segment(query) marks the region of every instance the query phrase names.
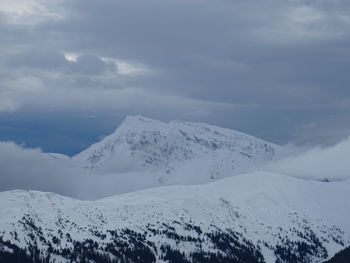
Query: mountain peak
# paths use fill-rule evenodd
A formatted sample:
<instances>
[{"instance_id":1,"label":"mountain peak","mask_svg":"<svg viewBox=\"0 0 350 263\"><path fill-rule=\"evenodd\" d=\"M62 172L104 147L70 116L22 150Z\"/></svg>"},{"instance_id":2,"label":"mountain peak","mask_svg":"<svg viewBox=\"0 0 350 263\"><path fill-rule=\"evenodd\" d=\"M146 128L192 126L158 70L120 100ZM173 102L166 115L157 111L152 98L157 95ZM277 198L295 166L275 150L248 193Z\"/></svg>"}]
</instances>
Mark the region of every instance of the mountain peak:
<instances>
[{"instance_id":1,"label":"mountain peak","mask_svg":"<svg viewBox=\"0 0 350 263\"><path fill-rule=\"evenodd\" d=\"M204 183L233 175L263 164L277 157L282 147L236 131L202 123L175 121L167 123L140 116L128 116L116 130L113 134L96 143L73 158L78 160L84 168L95 169L120 175L120 171L138 171L137 173L148 171L152 175L153 185L166 183L170 184L175 183L185 184Z\"/></svg>"},{"instance_id":2,"label":"mountain peak","mask_svg":"<svg viewBox=\"0 0 350 263\"><path fill-rule=\"evenodd\" d=\"M159 123L157 124L163 123L163 122L153 119L145 117L138 115L127 115L122 123L122 124L127 123L139 123L146 124L155 123Z\"/></svg>"}]
</instances>

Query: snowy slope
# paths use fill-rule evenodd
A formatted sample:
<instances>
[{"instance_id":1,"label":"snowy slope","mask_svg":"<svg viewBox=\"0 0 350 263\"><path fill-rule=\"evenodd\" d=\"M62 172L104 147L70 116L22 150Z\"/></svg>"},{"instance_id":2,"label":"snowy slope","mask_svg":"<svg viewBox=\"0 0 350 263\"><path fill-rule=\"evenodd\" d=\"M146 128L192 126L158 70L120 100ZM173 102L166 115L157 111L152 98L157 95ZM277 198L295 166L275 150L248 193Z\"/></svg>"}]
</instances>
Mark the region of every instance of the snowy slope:
<instances>
[{"instance_id":1,"label":"snowy slope","mask_svg":"<svg viewBox=\"0 0 350 263\"><path fill-rule=\"evenodd\" d=\"M81 167L109 173L116 173L129 172L134 170L146 172L157 173L157 184L190 184L203 183L230 176L258 166L279 156L282 148L276 145L239 132L206 124L173 121L169 123L165 123L138 116L128 116L115 132L82 152L73 158L81 163Z\"/></svg>"},{"instance_id":2,"label":"snowy slope","mask_svg":"<svg viewBox=\"0 0 350 263\"><path fill-rule=\"evenodd\" d=\"M32 253L32 257L50 252L49 262L70 262L68 258L83 263L83 257L93 259L97 262L108 262L106 257L124 262L172 262L204 262L210 258L215 262L322 262L350 244L349 181L337 182L322 182L301 180L279 174L256 172L228 178L204 185L180 186L167 186L111 197L96 201L79 201L54 194L32 191L13 191L0 193L0 258L15 252L19 255L23 249Z\"/></svg>"}]
</instances>

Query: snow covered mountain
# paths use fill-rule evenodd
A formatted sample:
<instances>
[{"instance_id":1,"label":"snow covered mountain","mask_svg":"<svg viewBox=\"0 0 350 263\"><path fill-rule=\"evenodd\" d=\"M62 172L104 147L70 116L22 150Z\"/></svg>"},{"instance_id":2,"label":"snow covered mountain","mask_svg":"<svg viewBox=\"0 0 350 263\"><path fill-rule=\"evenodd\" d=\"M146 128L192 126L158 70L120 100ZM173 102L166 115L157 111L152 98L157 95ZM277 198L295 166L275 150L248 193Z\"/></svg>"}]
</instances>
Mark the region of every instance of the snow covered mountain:
<instances>
[{"instance_id":1,"label":"snow covered mountain","mask_svg":"<svg viewBox=\"0 0 350 263\"><path fill-rule=\"evenodd\" d=\"M31 191L12 191L0 193L0 262L243 262L323 262L345 247L350 245L349 191L350 181L336 182L322 182L302 180L279 174L257 172L231 177L204 185L178 186L166 186L107 198L96 201L80 201L50 193Z\"/></svg>"},{"instance_id":2,"label":"snow covered mountain","mask_svg":"<svg viewBox=\"0 0 350 263\"><path fill-rule=\"evenodd\" d=\"M73 158L79 162L84 168L111 173L120 173L134 171L148 172L152 174L152 180L155 180L154 186L160 184L192 184L203 183L234 175L265 163L279 156L282 150L280 146L228 129L221 128L206 124L174 121L166 123L138 116L128 116L115 132L82 152Z\"/></svg>"},{"instance_id":3,"label":"snow covered mountain","mask_svg":"<svg viewBox=\"0 0 350 263\"><path fill-rule=\"evenodd\" d=\"M80 262L92 263L107 262L227 262L252 263L257 262L294 263L305 262L309 263L324 262L341 250L340 258L349 251L343 248L350 247L350 190L350 180L336 181L304 180L277 173L257 171L248 172L269 161L280 157L286 149L238 132L205 124L180 122L164 123L141 117L128 117L114 133L71 159L63 155L35 153L45 162L52 161L56 167L68 165L64 171L74 170L67 176L58 177L70 181L63 186L76 182L75 192L86 191L92 196L91 192L118 193L147 188L151 189L119 195L93 201L83 201L45 192L19 190L0 192L0 262L47 262L51 263ZM83 167L76 170L76 161ZM337 157L331 150L331 159Z\"/></svg>"}]
</instances>

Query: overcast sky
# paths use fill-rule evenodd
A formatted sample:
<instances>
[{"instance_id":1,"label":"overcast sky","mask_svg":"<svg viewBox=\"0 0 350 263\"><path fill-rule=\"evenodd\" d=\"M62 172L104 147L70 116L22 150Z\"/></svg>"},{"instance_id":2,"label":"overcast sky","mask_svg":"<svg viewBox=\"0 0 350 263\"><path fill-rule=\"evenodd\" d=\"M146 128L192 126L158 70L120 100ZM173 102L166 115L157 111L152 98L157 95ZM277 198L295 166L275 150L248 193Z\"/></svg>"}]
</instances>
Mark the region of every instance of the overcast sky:
<instances>
[{"instance_id":1,"label":"overcast sky","mask_svg":"<svg viewBox=\"0 0 350 263\"><path fill-rule=\"evenodd\" d=\"M126 115L136 114L165 121L173 119L205 122L242 131L278 143L294 142L309 145L334 143L350 135L350 0L152 0L144 1L124 0L0 0L0 141L10 140L30 146L41 147L44 151L74 154L114 130Z\"/></svg>"}]
</instances>

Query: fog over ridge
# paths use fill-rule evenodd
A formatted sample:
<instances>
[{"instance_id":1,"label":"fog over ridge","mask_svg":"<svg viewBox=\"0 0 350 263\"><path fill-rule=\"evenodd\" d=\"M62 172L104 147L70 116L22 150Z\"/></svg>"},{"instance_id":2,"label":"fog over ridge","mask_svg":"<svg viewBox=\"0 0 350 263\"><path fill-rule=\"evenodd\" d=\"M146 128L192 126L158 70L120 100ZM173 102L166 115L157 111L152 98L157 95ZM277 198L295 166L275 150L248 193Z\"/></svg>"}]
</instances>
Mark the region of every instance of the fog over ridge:
<instances>
[{"instance_id":1,"label":"fog over ridge","mask_svg":"<svg viewBox=\"0 0 350 263\"><path fill-rule=\"evenodd\" d=\"M0 165L1 169L0 176L0 191L4 191L16 189L22 189L46 191L52 192L80 199L94 199L125 192L124 188L129 186L129 189L139 190L139 184L143 183L143 172L139 170L133 170L129 167L127 171L116 173L106 173L83 170L72 159L52 156L42 152L40 149L32 149L23 147L11 142L0 142ZM317 147L310 150L269 163L260 169L261 170L284 174L301 179L323 181L329 181L350 180L350 174L348 171L348 157L350 153L350 138L332 147ZM130 176L134 176L135 180L130 180ZM152 187L152 182L149 182L149 187Z\"/></svg>"}]
</instances>

